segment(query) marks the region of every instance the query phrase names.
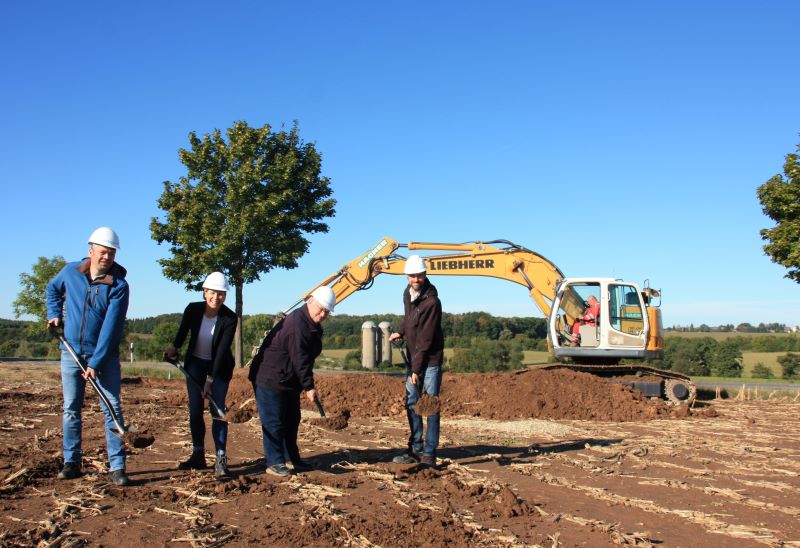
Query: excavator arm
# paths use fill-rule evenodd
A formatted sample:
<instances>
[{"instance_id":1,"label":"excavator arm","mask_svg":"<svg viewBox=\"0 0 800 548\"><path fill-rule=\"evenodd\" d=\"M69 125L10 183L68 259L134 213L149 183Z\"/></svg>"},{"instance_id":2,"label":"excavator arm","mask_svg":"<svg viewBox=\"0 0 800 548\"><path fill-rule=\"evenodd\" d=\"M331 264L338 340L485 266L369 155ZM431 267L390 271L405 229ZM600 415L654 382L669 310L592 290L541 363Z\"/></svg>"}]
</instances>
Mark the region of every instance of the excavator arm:
<instances>
[{"instance_id":1,"label":"excavator arm","mask_svg":"<svg viewBox=\"0 0 800 548\"><path fill-rule=\"evenodd\" d=\"M523 247L504 240L497 240L486 242L447 243L413 242L402 244L386 236L367 252L351 261L302 296L304 301L316 287L327 285L333 289L338 304L357 290L368 289L379 274L403 275L406 258L398 253L400 249L448 252L442 254L425 256L428 275L482 276L504 279L526 287L531 297L545 317L549 317L557 286L564 277L561 271L550 261L541 255ZM583 311L583 300L575 294L566 298L565 311L573 319Z\"/></svg>"}]
</instances>

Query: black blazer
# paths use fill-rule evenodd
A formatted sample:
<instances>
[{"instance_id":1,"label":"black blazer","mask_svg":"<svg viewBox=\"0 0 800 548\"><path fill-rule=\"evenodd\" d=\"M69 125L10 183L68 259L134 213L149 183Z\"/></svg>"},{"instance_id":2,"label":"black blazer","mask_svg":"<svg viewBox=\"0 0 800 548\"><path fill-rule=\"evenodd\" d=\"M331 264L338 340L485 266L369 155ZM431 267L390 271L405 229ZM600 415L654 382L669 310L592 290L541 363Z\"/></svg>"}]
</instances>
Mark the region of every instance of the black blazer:
<instances>
[{"instance_id":1,"label":"black blazer","mask_svg":"<svg viewBox=\"0 0 800 548\"><path fill-rule=\"evenodd\" d=\"M231 349L237 323L236 313L223 304L218 313L212 341L212 365L208 375L226 381L230 381L233 375L234 359ZM185 310L176 336L172 346L179 349L185 340L187 333L191 333L189 343L184 362L188 361L192 355L206 306L205 301L190 303Z\"/></svg>"}]
</instances>

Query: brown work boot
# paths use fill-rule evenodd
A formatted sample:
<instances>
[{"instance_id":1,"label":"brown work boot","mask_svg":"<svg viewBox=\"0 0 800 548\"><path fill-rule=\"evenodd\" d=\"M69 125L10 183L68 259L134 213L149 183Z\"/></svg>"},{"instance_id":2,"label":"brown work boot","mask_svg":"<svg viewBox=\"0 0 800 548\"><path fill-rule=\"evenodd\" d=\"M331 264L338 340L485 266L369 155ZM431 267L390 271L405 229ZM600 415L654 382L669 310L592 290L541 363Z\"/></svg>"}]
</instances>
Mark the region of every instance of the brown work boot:
<instances>
[{"instance_id":1,"label":"brown work boot","mask_svg":"<svg viewBox=\"0 0 800 548\"><path fill-rule=\"evenodd\" d=\"M420 464L421 464L425 466L434 467L436 466L436 457L431 455L423 455L420 459Z\"/></svg>"}]
</instances>

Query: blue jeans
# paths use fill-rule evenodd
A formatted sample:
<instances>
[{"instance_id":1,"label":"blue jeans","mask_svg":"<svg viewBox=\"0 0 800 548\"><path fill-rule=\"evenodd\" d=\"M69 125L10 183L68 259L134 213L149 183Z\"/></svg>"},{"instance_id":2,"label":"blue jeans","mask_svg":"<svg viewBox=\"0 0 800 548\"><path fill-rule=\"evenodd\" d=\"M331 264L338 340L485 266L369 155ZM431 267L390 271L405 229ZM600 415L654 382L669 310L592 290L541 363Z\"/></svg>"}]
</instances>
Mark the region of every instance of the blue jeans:
<instances>
[{"instance_id":1,"label":"blue jeans","mask_svg":"<svg viewBox=\"0 0 800 548\"><path fill-rule=\"evenodd\" d=\"M301 460L297 443L297 437L301 418L300 407L300 393L295 390L275 390L256 385L256 397L262 429L263 445L267 466L286 463L287 461L296 462Z\"/></svg>"},{"instance_id":2,"label":"blue jeans","mask_svg":"<svg viewBox=\"0 0 800 548\"><path fill-rule=\"evenodd\" d=\"M191 379L187 378L186 382L189 404L189 422L193 449L203 449L206 430L204 415L205 401L202 395L201 387L205 385L205 380L211 366L211 360L204 360L191 356L185 365L185 369ZM217 452L225 452L228 428L228 423L223 420L212 420L212 436ZM225 399L228 391L229 383L215 377L211 386L211 396L221 409L225 410ZM212 417L217 417L214 407L208 401L208 407Z\"/></svg>"},{"instance_id":3,"label":"blue jeans","mask_svg":"<svg viewBox=\"0 0 800 548\"><path fill-rule=\"evenodd\" d=\"M423 448L423 419L413 411L413 407L419 400L421 396L416 387L411 381L411 372L408 368L406 382L406 410L411 433L408 444L409 450L415 454L435 457L439 442L440 420L440 412L427 417L427 429ZM438 396L440 391L442 375L441 367L436 364L423 367L419 376L422 380L423 387L422 392L434 396Z\"/></svg>"},{"instance_id":4,"label":"blue jeans","mask_svg":"<svg viewBox=\"0 0 800 548\"><path fill-rule=\"evenodd\" d=\"M82 451L81 445L82 427L82 411L87 381L83 379L81 370L67 351L62 351L61 360L61 371L63 398L64 402L62 419L64 462L81 463ZM118 357L111 357L97 374L96 383L110 402L119 421L124 425L122 412L119 398L121 386L121 369ZM110 412L101 400L101 407L105 417L105 433L110 471L125 468L125 453L123 443ZM82 356L87 361L92 356Z\"/></svg>"}]
</instances>

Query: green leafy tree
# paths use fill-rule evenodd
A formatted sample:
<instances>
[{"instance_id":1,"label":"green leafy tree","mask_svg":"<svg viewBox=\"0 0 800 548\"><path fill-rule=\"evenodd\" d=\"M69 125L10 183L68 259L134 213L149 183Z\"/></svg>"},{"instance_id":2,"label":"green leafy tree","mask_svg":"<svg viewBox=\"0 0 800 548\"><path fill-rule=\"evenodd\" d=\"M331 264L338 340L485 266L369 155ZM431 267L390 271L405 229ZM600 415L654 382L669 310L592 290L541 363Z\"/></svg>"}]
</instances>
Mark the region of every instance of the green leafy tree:
<instances>
[{"instance_id":1,"label":"green leafy tree","mask_svg":"<svg viewBox=\"0 0 800 548\"><path fill-rule=\"evenodd\" d=\"M777 174L757 189L757 194L764 213L778 224L774 228L760 230L762 239L769 242L763 248L766 254L770 256L773 262L780 264L788 269L786 277L800 283L800 156L791 153L786 155L783 175Z\"/></svg>"},{"instance_id":2,"label":"green leafy tree","mask_svg":"<svg viewBox=\"0 0 800 548\"><path fill-rule=\"evenodd\" d=\"M62 256L55 256L51 258L40 256L37 261L32 267L32 273L25 272L18 275L22 288L13 304L14 313L17 318L24 314L32 315L42 322L47 321L46 304L46 284L62 269L66 262Z\"/></svg>"},{"instance_id":3,"label":"green leafy tree","mask_svg":"<svg viewBox=\"0 0 800 548\"><path fill-rule=\"evenodd\" d=\"M742 369L742 353L735 342L727 341L722 341L711 351L710 358L710 371L713 376L726 377L741 377Z\"/></svg>"},{"instance_id":4,"label":"green leafy tree","mask_svg":"<svg viewBox=\"0 0 800 548\"><path fill-rule=\"evenodd\" d=\"M40 255L29 274L24 272L19 275L20 284L22 288L12 305L17 318L24 314L28 314L37 318L40 322L34 322L28 325L27 329L29 336L41 335L44 331L43 323L47 321L46 300L46 285L64 266L66 262L62 256L56 256L49 258ZM51 351L55 353L58 343L55 339L43 344L49 349L43 353L49 355Z\"/></svg>"},{"instance_id":5,"label":"green leafy tree","mask_svg":"<svg viewBox=\"0 0 800 548\"><path fill-rule=\"evenodd\" d=\"M523 356L522 350L514 349L508 342L483 339L477 339L470 348L456 348L447 366L454 371L477 371L481 372L494 371L502 371L521 367Z\"/></svg>"},{"instance_id":6,"label":"green leafy tree","mask_svg":"<svg viewBox=\"0 0 800 548\"><path fill-rule=\"evenodd\" d=\"M782 369L782 378L787 379L796 378L800 373L800 355L792 353L787 353L786 355L778 357L777 360Z\"/></svg>"},{"instance_id":7,"label":"green leafy tree","mask_svg":"<svg viewBox=\"0 0 800 548\"><path fill-rule=\"evenodd\" d=\"M665 368L689 375L706 376L710 374L710 368L711 356L717 344L714 339L707 337L695 339L689 339L681 337L668 337L666 341L664 362Z\"/></svg>"},{"instance_id":8,"label":"green leafy tree","mask_svg":"<svg viewBox=\"0 0 800 548\"><path fill-rule=\"evenodd\" d=\"M166 278L185 283L188 289L198 289L206 275L214 270L224 272L235 289L235 311L239 319L235 348L236 362L242 366L242 333L243 287L276 267L290 269L297 267L297 261L308 249L307 233L328 232L328 225L321 221L336 214L328 177L321 176L321 157L314 144L302 143L296 122L289 131L273 132L269 125L254 129L241 120L225 131L227 140L219 129L200 138L193 131L189 135L190 149L179 149L179 158L188 171L177 183L166 181L157 205L166 212L164 221L153 218L150 225L152 238L160 244L168 243L171 257L159 260Z\"/></svg>"}]
</instances>

